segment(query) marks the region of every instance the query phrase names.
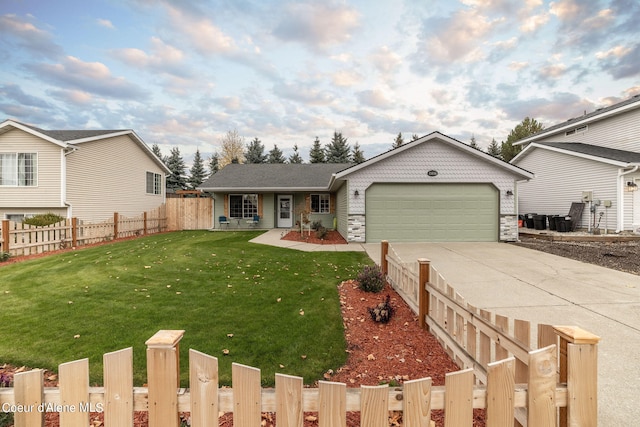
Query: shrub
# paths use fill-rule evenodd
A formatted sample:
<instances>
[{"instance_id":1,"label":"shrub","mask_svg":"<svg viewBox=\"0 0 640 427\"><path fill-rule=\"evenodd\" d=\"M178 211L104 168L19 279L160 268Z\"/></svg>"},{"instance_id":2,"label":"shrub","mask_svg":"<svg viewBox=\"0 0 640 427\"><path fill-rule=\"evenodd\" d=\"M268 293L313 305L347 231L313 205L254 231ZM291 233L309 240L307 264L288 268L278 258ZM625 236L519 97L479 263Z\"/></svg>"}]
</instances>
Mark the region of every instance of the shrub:
<instances>
[{"instance_id":1,"label":"shrub","mask_svg":"<svg viewBox=\"0 0 640 427\"><path fill-rule=\"evenodd\" d=\"M391 318L393 314L394 310L390 303L390 295L387 295L385 300L381 303L374 307L368 309L368 310L372 318L375 322L383 323L387 323Z\"/></svg>"},{"instance_id":2,"label":"shrub","mask_svg":"<svg viewBox=\"0 0 640 427\"><path fill-rule=\"evenodd\" d=\"M324 227L320 226L316 231L316 236L317 238L322 240L327 236L328 230Z\"/></svg>"},{"instance_id":3,"label":"shrub","mask_svg":"<svg viewBox=\"0 0 640 427\"><path fill-rule=\"evenodd\" d=\"M53 213L47 213L43 214L39 214L29 218L25 218L22 223L35 226L45 226L58 223L64 220L63 217Z\"/></svg>"},{"instance_id":4,"label":"shrub","mask_svg":"<svg viewBox=\"0 0 640 427\"><path fill-rule=\"evenodd\" d=\"M9 252L6 252L0 251L0 262L7 261L11 256Z\"/></svg>"},{"instance_id":5,"label":"shrub","mask_svg":"<svg viewBox=\"0 0 640 427\"><path fill-rule=\"evenodd\" d=\"M358 274L356 279L359 284L359 288L367 292L372 292L377 293L383 290L386 283L385 279L379 266L377 265L368 265L364 266L360 273Z\"/></svg>"},{"instance_id":6,"label":"shrub","mask_svg":"<svg viewBox=\"0 0 640 427\"><path fill-rule=\"evenodd\" d=\"M311 225L311 229L314 230L319 231L322 227L323 229L322 222L319 220L314 220Z\"/></svg>"}]
</instances>

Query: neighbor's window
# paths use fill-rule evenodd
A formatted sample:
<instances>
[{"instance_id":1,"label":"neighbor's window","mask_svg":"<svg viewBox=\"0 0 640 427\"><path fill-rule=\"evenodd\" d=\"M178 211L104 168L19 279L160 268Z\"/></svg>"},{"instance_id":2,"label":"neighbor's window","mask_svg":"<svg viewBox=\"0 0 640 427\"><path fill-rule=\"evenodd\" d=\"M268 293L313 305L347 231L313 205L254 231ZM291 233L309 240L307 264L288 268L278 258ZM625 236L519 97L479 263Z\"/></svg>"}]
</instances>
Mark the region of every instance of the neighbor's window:
<instances>
[{"instance_id":1,"label":"neighbor's window","mask_svg":"<svg viewBox=\"0 0 640 427\"><path fill-rule=\"evenodd\" d=\"M311 194L311 213L330 213L330 194Z\"/></svg>"},{"instance_id":2,"label":"neighbor's window","mask_svg":"<svg viewBox=\"0 0 640 427\"><path fill-rule=\"evenodd\" d=\"M0 153L0 186L37 186L37 153Z\"/></svg>"},{"instance_id":3,"label":"neighbor's window","mask_svg":"<svg viewBox=\"0 0 640 427\"><path fill-rule=\"evenodd\" d=\"M161 185L162 187L162 175L151 172L146 172L146 193L151 194L162 194Z\"/></svg>"},{"instance_id":4,"label":"neighbor's window","mask_svg":"<svg viewBox=\"0 0 640 427\"><path fill-rule=\"evenodd\" d=\"M229 196L229 217L238 219L247 218L252 218L258 214L258 194L233 194Z\"/></svg>"}]
</instances>

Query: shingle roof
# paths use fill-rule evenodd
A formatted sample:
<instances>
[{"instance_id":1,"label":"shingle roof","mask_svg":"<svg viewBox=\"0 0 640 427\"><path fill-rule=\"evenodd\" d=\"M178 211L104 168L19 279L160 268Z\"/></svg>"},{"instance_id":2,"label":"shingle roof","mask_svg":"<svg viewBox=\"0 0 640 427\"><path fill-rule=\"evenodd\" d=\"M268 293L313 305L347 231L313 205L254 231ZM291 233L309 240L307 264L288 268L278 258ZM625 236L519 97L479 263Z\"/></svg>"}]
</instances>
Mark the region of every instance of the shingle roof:
<instances>
[{"instance_id":1,"label":"shingle roof","mask_svg":"<svg viewBox=\"0 0 640 427\"><path fill-rule=\"evenodd\" d=\"M538 142L534 144L542 146L546 146L587 155L620 162L633 163L640 163L640 153L636 152L608 148L604 147L581 143L555 142Z\"/></svg>"},{"instance_id":2,"label":"shingle roof","mask_svg":"<svg viewBox=\"0 0 640 427\"><path fill-rule=\"evenodd\" d=\"M328 189L333 174L348 168L351 164L333 164L317 163L315 164L229 164L213 175L200 185L200 189L211 191L218 191L230 189L241 190L265 191L281 189L285 190Z\"/></svg>"},{"instance_id":3,"label":"shingle roof","mask_svg":"<svg viewBox=\"0 0 640 427\"><path fill-rule=\"evenodd\" d=\"M125 129L111 130L46 130L26 123L14 121L14 122L19 123L24 126L37 132L59 141L66 142L99 136L129 131Z\"/></svg>"}]
</instances>

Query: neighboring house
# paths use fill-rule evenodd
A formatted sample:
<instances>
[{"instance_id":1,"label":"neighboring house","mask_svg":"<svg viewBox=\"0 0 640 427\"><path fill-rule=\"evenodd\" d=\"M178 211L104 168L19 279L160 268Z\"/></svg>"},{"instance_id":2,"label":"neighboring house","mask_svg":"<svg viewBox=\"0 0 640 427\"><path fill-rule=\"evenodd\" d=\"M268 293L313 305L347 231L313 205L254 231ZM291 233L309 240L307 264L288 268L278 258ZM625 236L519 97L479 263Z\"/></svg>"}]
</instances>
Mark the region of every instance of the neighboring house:
<instances>
[{"instance_id":1,"label":"neighboring house","mask_svg":"<svg viewBox=\"0 0 640 427\"><path fill-rule=\"evenodd\" d=\"M349 242L408 241L512 241L517 239L517 207L515 200L517 182L530 179L533 175L525 170L498 159L438 132L434 132L356 165L330 164L230 164L201 184L200 189L213 194L216 220L221 216L226 216L230 223L219 225L231 228L243 228L253 225L246 221L255 215L260 215L260 228L292 228L303 210L311 211L311 221L320 220L325 227L336 228Z\"/></svg>"},{"instance_id":2,"label":"neighboring house","mask_svg":"<svg viewBox=\"0 0 640 427\"><path fill-rule=\"evenodd\" d=\"M166 166L132 130L44 130L12 120L0 122L0 218L21 221L24 217L50 212L66 217L74 217L88 221L103 221L113 217L114 212L127 216L134 216L159 207L165 200L165 177L169 172Z\"/></svg>"},{"instance_id":3,"label":"neighboring house","mask_svg":"<svg viewBox=\"0 0 640 427\"><path fill-rule=\"evenodd\" d=\"M577 218L577 227L589 230L597 229L611 231L640 231L640 192L636 191L640 182L640 94L629 99L553 126L515 143L525 147L510 163L534 172L535 178L520 185L518 195L520 212L550 215L567 215L572 202L585 202L582 218Z\"/></svg>"}]
</instances>

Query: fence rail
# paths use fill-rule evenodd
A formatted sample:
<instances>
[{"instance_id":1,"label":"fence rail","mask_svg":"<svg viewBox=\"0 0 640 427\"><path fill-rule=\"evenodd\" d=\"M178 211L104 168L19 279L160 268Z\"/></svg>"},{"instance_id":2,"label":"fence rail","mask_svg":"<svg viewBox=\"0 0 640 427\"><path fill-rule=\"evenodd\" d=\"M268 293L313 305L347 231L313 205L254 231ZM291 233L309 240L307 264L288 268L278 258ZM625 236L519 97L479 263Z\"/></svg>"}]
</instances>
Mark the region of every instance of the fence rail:
<instances>
[{"instance_id":1,"label":"fence rail","mask_svg":"<svg viewBox=\"0 0 640 427\"><path fill-rule=\"evenodd\" d=\"M104 387L89 387L89 359L83 359L61 364L58 371L59 387L45 389L42 369L14 374L14 388L0 388L0 411L15 413L15 427L44 427L44 412L60 412L60 426L71 427L89 425L90 412L104 412L105 426L133 427L134 411L148 411L149 427L178 427L180 412L190 412L191 427L219 425L219 413L233 413L235 426L260 426L262 412L275 412L278 426L302 427L306 411L317 413L319 426L346 426L346 411L360 411L361 426L388 426L389 411L403 411L403 426L430 426L432 410L444 410L445 426L473 426L473 408L486 408L487 426L513 426L514 411L528 407L528 424L537 427L555 426L558 410L567 408L577 426L593 425L593 420L584 423L582 395L578 396L570 384L556 383L557 349L552 345L529 353L530 372L526 384L517 384L515 380L515 365L513 357L489 364L487 374L487 385L474 385L473 369L467 369L447 374L444 386L433 386L429 377L404 382L399 388L386 385L349 388L343 383L319 381L317 388L303 388L303 378L276 373L275 388L261 388L260 369L235 363L232 367L232 388L220 388L218 382L218 358L189 349L189 389L179 388L179 345L185 331L161 330L147 341L147 387L133 387L133 349L129 348L104 354ZM594 346L590 344L572 344L567 355L570 375L584 374L575 370L574 358L584 360L581 354ZM557 331L566 336L566 328Z\"/></svg>"},{"instance_id":2,"label":"fence rail","mask_svg":"<svg viewBox=\"0 0 640 427\"><path fill-rule=\"evenodd\" d=\"M75 247L117 239L161 232L167 230L167 217L166 208L164 204L149 212L145 212L135 217L128 217L114 213L112 219L103 222L93 223L82 221L76 218L66 219L56 224L41 227L5 220L0 221L0 252L7 252L13 256L20 256L38 254L71 247Z\"/></svg>"},{"instance_id":3,"label":"fence rail","mask_svg":"<svg viewBox=\"0 0 640 427\"><path fill-rule=\"evenodd\" d=\"M578 342L589 344L589 352L584 353L584 372L574 374L590 378L580 387L583 416L578 423L569 425L597 425L597 344L600 338L579 328L543 325L537 325L537 343L532 343L531 322L505 317L473 306L465 301L427 259L419 259L412 263L404 262L387 242L383 241L381 245L381 267L388 281L419 317L420 324L434 335L460 368L473 370L476 383L488 384L493 361L513 357L515 383L529 384L529 391L531 395L532 354L551 346L560 349L555 356L560 362L554 373L554 380L567 383L567 351ZM527 425L532 402L527 407L519 408L514 413L516 420L523 425ZM567 416L564 409L560 416L562 426L566 425ZM568 411L573 418L577 411ZM570 387L575 391L579 387Z\"/></svg>"}]
</instances>

